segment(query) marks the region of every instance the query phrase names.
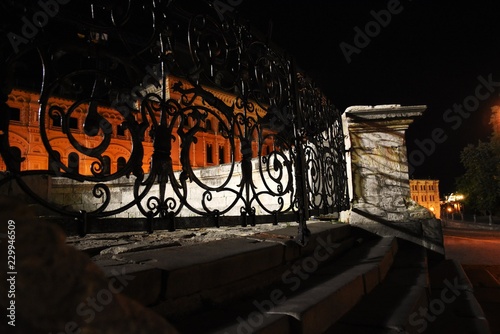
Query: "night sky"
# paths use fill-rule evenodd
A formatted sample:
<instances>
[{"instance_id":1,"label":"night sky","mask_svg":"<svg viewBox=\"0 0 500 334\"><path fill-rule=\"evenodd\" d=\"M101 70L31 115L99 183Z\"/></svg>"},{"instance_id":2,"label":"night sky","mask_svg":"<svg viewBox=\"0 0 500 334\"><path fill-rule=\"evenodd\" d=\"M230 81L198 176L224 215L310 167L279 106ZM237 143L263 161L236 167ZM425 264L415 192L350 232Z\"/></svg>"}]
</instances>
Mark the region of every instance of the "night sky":
<instances>
[{"instance_id":1,"label":"night sky","mask_svg":"<svg viewBox=\"0 0 500 334\"><path fill-rule=\"evenodd\" d=\"M455 178L464 172L458 156L465 145L488 139L492 132L489 123L491 105L497 101L500 91L500 1L453 1L395 0L386 1L372 0L291 1L277 0L258 1L252 0L231 1L241 16L249 19L256 28L267 35L272 21L271 40L294 56L300 68L312 78L342 113L348 107L354 105L398 104L405 105L428 105L424 116L414 122L407 132L408 158L415 168L410 177L439 179L441 195L454 191ZM441 134L438 141L431 138L437 130ZM368 36L364 40L359 31Z\"/></svg>"}]
</instances>

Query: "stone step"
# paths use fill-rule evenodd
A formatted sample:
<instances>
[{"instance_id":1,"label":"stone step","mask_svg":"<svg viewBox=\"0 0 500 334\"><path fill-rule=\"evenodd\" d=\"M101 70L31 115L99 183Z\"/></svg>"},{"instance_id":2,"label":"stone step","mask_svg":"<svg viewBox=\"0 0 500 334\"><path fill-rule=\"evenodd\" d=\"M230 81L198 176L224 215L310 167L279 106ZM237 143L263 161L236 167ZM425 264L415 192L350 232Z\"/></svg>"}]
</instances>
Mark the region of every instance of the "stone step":
<instances>
[{"instance_id":1,"label":"stone step","mask_svg":"<svg viewBox=\"0 0 500 334\"><path fill-rule=\"evenodd\" d=\"M429 282L426 255L425 249L410 242L398 239L398 250L393 263L384 280L368 294L363 297L360 302L328 330L327 333L418 333L412 325L412 318L417 315L420 308L428 306L429 291Z\"/></svg>"},{"instance_id":2,"label":"stone step","mask_svg":"<svg viewBox=\"0 0 500 334\"><path fill-rule=\"evenodd\" d=\"M270 311L271 314L285 314L291 317L292 331L298 333L322 333L356 305L364 295L372 292L378 281L383 281L387 272L391 265L397 249L395 238L388 237L377 240L366 242L364 246L354 250L344 258L316 274L325 280L308 288L293 296L283 303Z\"/></svg>"},{"instance_id":3,"label":"stone step","mask_svg":"<svg viewBox=\"0 0 500 334\"><path fill-rule=\"evenodd\" d=\"M358 233L357 229L348 225L319 222L309 224L310 236L307 246L300 246L293 239L297 233L297 227L290 227L240 238L232 238L195 245L118 254L111 258L98 263L104 270L115 288L122 287L124 293L165 317L182 333L385 333L435 333L452 328L458 333L465 329L472 333L489 333L486 319L472 292L472 287L460 265L452 261L430 262L428 250L409 241L392 237L381 237L368 233ZM454 297L453 303L446 303Z\"/></svg>"},{"instance_id":4,"label":"stone step","mask_svg":"<svg viewBox=\"0 0 500 334\"><path fill-rule=\"evenodd\" d=\"M351 308L367 293L383 279L397 251L397 245L394 238L376 238L378 239L365 241L334 261L323 267L317 266L325 254L313 252L311 256L304 257L294 263L282 276L282 281L269 287L244 302L222 306L218 310L193 315L174 323L181 333L322 333Z\"/></svg>"},{"instance_id":5,"label":"stone step","mask_svg":"<svg viewBox=\"0 0 500 334\"><path fill-rule=\"evenodd\" d=\"M453 333L468 333L487 334L491 333L490 327L482 308L478 301L474 295L474 289L461 264L454 260L446 260L430 269L430 277L432 290L429 305L425 312L425 317L418 317L418 325L421 331L425 331L425 333L442 333L445 331Z\"/></svg>"},{"instance_id":6,"label":"stone step","mask_svg":"<svg viewBox=\"0 0 500 334\"><path fill-rule=\"evenodd\" d=\"M158 313L168 318L174 318L203 309L208 305L217 305L240 299L252 295L276 282L280 282L283 275L289 268L291 263L303 258L320 258L318 266L324 265L352 247L355 242L350 225L322 222L308 223L310 234L308 244L303 247L293 240L297 233L297 227L289 227L273 231L240 238L233 238L193 245L133 252L114 255L112 258L95 262L103 269L109 279L118 282L126 281L122 291L126 295L153 309Z\"/></svg>"}]
</instances>

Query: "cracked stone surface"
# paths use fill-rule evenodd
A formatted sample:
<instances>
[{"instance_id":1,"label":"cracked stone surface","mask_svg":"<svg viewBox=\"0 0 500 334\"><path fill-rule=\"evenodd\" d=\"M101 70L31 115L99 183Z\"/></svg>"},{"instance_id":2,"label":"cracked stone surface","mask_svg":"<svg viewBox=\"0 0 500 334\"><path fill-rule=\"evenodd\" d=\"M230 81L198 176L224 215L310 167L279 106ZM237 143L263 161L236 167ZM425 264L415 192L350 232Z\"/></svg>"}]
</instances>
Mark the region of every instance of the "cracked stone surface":
<instances>
[{"instance_id":1,"label":"cracked stone surface","mask_svg":"<svg viewBox=\"0 0 500 334\"><path fill-rule=\"evenodd\" d=\"M236 237L247 237L256 234L275 230L290 226L299 225L292 223L278 223L277 225L269 224L259 224L255 226L249 226L245 227L237 226L226 226L218 228L197 228L177 230L172 232L159 230L150 234L143 232L125 232L87 235L83 237L73 236L67 237L66 243L71 246L86 253L95 260L100 260L117 258L119 254L130 252L169 247L177 247L219 240Z\"/></svg>"}]
</instances>

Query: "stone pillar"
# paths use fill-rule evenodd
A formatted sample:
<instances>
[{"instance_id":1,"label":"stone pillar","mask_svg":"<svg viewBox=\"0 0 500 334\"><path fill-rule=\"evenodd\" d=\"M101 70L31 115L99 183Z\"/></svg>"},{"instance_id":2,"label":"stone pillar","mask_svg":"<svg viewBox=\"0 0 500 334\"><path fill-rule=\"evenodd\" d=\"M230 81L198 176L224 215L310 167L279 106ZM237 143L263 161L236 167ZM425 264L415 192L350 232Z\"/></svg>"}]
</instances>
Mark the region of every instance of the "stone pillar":
<instances>
[{"instance_id":1,"label":"stone pillar","mask_svg":"<svg viewBox=\"0 0 500 334\"><path fill-rule=\"evenodd\" d=\"M413 204L410 200L410 196L407 151L405 140L405 132L414 119L421 116L427 107L422 105L414 106L386 105L378 106L357 106L348 108L343 116L347 118L347 126L351 144L350 152L351 156L352 182L352 208L349 220L350 224L358 226L383 236L395 236L402 237L443 253L442 235L440 222L433 218L431 214L417 216L412 208Z\"/></svg>"}]
</instances>

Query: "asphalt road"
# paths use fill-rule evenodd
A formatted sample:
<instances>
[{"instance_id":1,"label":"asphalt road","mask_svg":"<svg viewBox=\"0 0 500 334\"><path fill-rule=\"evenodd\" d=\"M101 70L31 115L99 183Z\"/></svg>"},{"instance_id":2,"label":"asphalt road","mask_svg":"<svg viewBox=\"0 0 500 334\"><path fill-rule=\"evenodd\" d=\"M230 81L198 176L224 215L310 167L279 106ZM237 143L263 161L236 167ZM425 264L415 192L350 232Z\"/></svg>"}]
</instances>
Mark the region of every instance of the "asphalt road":
<instances>
[{"instance_id":1,"label":"asphalt road","mask_svg":"<svg viewBox=\"0 0 500 334\"><path fill-rule=\"evenodd\" d=\"M496 231L465 229L456 229L444 228L444 237L446 257L449 258L456 259L464 265L496 265L500 266L500 230Z\"/></svg>"},{"instance_id":2,"label":"asphalt road","mask_svg":"<svg viewBox=\"0 0 500 334\"><path fill-rule=\"evenodd\" d=\"M446 258L455 259L461 263L474 288L474 294L481 305L490 325L493 334L500 333L500 321L499 317L500 313L500 230L479 230L472 228L443 228Z\"/></svg>"}]
</instances>

